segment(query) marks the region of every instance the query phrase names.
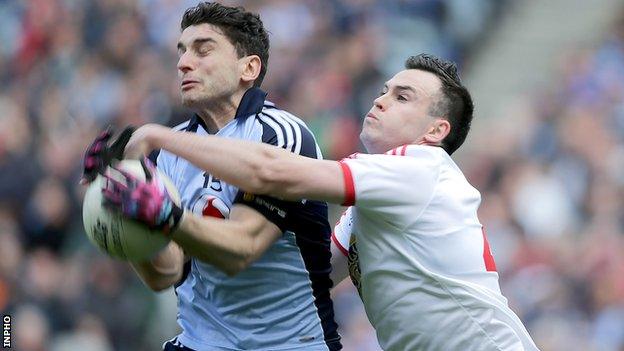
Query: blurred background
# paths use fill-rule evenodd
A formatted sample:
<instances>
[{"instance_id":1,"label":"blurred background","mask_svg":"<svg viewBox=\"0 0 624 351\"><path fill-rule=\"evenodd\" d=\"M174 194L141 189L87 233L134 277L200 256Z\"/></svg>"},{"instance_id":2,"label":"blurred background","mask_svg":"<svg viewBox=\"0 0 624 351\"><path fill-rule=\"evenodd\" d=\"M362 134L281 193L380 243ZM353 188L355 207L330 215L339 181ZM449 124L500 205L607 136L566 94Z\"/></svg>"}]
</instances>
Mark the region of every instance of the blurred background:
<instances>
[{"instance_id":1,"label":"blurred background","mask_svg":"<svg viewBox=\"0 0 624 351\"><path fill-rule=\"evenodd\" d=\"M475 122L465 145L455 156L470 182L482 192L481 222L485 225L498 267L502 290L542 350L624 350L624 4L619 0L405 0L262 0L254 1L226 1L260 13L271 34L271 55L264 87L273 102L305 119L316 135L326 158L339 159L360 149L358 135L362 118L385 81L400 69L406 56L427 51L456 61L476 103ZM174 125L188 118L189 112L179 106L176 45L182 12L197 1L149 0L1 0L0 5L0 271L0 311L13 315L13 348L25 351L58 350L158 350L163 341L176 335L176 305L172 290L156 295L143 286L126 263L111 260L98 252L86 241L81 222L81 201L84 190L78 184L83 150L104 126L153 122ZM380 350L353 286L347 282L335 288L335 305L345 350ZM337 218L342 209L333 207L332 220Z\"/></svg>"}]
</instances>

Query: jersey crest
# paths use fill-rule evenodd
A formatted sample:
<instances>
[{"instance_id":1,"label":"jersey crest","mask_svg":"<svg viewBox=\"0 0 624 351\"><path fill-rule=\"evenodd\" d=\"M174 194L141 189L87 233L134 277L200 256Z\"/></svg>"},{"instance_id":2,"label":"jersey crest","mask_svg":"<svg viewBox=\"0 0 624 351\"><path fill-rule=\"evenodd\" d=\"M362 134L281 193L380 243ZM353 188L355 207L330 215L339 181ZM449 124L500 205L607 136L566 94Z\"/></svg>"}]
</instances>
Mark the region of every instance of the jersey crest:
<instances>
[{"instance_id":1,"label":"jersey crest","mask_svg":"<svg viewBox=\"0 0 624 351\"><path fill-rule=\"evenodd\" d=\"M355 234L352 234L350 237L349 249L348 254L348 265L350 278L352 282L356 288L360 296L362 295L361 290L361 272L359 263L359 259L357 247L357 240Z\"/></svg>"}]
</instances>

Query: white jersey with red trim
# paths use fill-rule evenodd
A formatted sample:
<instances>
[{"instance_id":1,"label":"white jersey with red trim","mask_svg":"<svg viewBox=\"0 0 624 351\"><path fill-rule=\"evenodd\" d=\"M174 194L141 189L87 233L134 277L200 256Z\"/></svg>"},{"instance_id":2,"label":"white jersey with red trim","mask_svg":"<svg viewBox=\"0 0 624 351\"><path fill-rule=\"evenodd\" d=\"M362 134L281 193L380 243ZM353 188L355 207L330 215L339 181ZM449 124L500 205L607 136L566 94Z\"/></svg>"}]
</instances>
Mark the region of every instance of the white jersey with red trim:
<instances>
[{"instance_id":1,"label":"white jersey with red trim","mask_svg":"<svg viewBox=\"0 0 624 351\"><path fill-rule=\"evenodd\" d=\"M477 210L481 200L480 193L470 185L461 171L443 148L420 145L406 145L382 155L357 154L341 161L345 180L347 205L351 205L336 226L333 239L345 254L349 254L350 274L361 296L369 319L376 330L379 343L384 350L399 351L418 350L538 350L534 343L520 320L508 306L506 298L501 294L496 269L483 228L477 217Z\"/></svg>"}]
</instances>

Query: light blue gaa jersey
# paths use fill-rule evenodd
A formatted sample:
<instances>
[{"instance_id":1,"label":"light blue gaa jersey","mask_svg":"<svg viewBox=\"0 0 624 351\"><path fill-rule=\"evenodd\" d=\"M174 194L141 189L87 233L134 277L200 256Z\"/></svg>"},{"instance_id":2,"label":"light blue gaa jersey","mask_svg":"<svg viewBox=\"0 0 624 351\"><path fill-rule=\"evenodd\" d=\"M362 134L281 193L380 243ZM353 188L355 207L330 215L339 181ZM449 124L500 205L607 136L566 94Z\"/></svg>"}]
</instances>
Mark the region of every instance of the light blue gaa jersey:
<instances>
[{"instance_id":1,"label":"light blue gaa jersey","mask_svg":"<svg viewBox=\"0 0 624 351\"><path fill-rule=\"evenodd\" d=\"M287 202L262 196L262 204L275 201L275 205L268 206L273 210L278 209L278 217L249 203L285 232L253 265L231 278L210 264L192 258L185 266L185 275L176 288L178 300L178 323L183 331L177 338L184 346L197 350L340 350L341 346L329 293L332 283L330 279L330 227L327 221L327 204L315 201ZM269 143L308 157L321 158L321 154L312 134L301 120L265 101L266 93L253 87L245 93L234 119L215 134L219 136ZM157 159L158 168L172 179L180 192L183 206L197 214L227 216L234 202L244 202L238 189L215 178L185 160L162 150ZM200 117L196 116L175 129L206 136L207 132Z\"/></svg>"}]
</instances>

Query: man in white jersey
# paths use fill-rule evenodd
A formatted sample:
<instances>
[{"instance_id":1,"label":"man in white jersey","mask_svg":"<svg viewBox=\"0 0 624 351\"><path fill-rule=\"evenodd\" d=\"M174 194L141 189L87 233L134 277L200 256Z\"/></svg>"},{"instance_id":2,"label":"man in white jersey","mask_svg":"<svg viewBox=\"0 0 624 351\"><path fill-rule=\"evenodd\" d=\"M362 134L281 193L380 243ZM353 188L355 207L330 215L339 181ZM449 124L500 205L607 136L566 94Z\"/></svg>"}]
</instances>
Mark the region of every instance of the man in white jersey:
<instances>
[{"instance_id":1,"label":"man in white jersey","mask_svg":"<svg viewBox=\"0 0 624 351\"><path fill-rule=\"evenodd\" d=\"M330 256L331 230L327 221L327 204L320 201L285 201L265 196L248 203L236 187L197 167L183 154L161 149L157 159L157 168L170 177L181 194L182 206L178 207L171 202L157 178L152 177L149 182L139 182L127 173L125 182L117 182L113 168L105 174L111 187L105 191L105 204L126 216L161 230L173 241L151 261L131 263L143 281L156 292L174 285L178 301L178 323L182 330L180 335L163 346L165 350L302 350L325 351L342 349L329 293L332 283L329 276L331 269ZM258 16L244 10L215 3L202 3L185 11L181 25L181 35L178 43L180 87L183 103L197 112L190 120L170 130L173 134L203 138L210 135L269 144L309 158L322 159L321 154L312 134L301 120L264 99L267 95L259 87L267 69L269 38ZM127 128L118 140L109 146L110 132L106 132L88 149L85 159L85 180L89 181L105 171L113 158L120 158L131 131ZM154 164L144 159L143 164L148 175L155 174ZM203 152L192 147L191 152Z\"/></svg>"},{"instance_id":2,"label":"man in white jersey","mask_svg":"<svg viewBox=\"0 0 624 351\"><path fill-rule=\"evenodd\" d=\"M408 58L404 69L387 82L364 120L361 139L370 154L357 154L341 161L306 159L273 147L213 137L200 138L177 134L157 125L146 125L138 130L127 145L129 150L160 148L179 154L198 166L245 190L247 202L259 194L269 194L284 199L318 199L350 206L336 228L335 241L345 254L350 253L351 276L359 291L369 319L376 330L379 342L384 350L400 351L413 350L533 350L537 348L519 319L508 306L500 291L496 269L483 228L477 217L480 195L467 181L450 156L464 141L470 126L473 110L472 98L461 82L454 64L430 55L420 55Z\"/></svg>"}]
</instances>

